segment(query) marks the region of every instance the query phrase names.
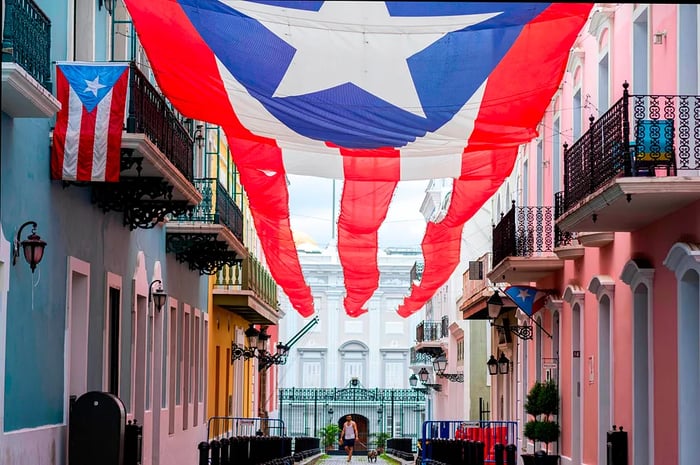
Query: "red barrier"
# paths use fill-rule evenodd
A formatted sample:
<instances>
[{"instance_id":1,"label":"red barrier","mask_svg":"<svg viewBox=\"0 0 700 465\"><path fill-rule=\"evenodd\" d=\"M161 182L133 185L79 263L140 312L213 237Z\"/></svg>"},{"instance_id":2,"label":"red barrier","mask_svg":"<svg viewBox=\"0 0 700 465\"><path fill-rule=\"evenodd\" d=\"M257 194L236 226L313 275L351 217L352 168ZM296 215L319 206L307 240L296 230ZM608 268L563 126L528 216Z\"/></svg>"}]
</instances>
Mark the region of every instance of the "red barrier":
<instances>
[{"instance_id":1,"label":"red barrier","mask_svg":"<svg viewBox=\"0 0 700 465\"><path fill-rule=\"evenodd\" d=\"M485 461L494 461L494 448L495 444L503 444L504 446L508 444L508 426L490 426L488 427L468 427L466 433L466 439L474 441L482 441L485 445Z\"/></svg>"}]
</instances>

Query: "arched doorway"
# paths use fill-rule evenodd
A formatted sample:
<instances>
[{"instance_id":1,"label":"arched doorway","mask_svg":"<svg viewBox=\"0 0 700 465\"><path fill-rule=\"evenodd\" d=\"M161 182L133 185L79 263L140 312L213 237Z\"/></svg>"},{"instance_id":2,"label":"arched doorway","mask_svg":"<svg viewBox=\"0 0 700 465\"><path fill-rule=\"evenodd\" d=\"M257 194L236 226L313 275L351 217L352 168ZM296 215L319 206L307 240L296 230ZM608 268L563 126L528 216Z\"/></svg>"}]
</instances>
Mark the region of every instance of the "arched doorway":
<instances>
[{"instance_id":1,"label":"arched doorway","mask_svg":"<svg viewBox=\"0 0 700 465\"><path fill-rule=\"evenodd\" d=\"M366 452L367 448L369 432L368 429L368 418L362 415L355 413L346 413L338 419L338 425L341 431L346 420L346 416L350 414L356 423L358 431L358 437L355 443L354 451L361 452Z\"/></svg>"}]
</instances>

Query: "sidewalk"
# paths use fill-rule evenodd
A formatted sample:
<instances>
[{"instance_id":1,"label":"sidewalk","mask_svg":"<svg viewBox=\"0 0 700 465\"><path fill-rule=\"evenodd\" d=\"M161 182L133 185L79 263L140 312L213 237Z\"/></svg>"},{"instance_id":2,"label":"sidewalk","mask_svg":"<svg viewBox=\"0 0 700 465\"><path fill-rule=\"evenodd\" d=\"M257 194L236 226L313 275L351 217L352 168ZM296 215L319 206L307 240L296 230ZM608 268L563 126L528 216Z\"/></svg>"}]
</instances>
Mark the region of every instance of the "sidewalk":
<instances>
[{"instance_id":1,"label":"sidewalk","mask_svg":"<svg viewBox=\"0 0 700 465\"><path fill-rule=\"evenodd\" d=\"M347 456L329 456L329 457L316 461L313 465L339 465L376 463L377 465L381 464L385 464L394 463L383 459L384 458L379 457L376 462L368 462L367 456L353 456L351 462L347 462ZM404 465L408 464L413 465L413 462L403 461L395 457L391 457L392 459L397 461L399 464Z\"/></svg>"}]
</instances>

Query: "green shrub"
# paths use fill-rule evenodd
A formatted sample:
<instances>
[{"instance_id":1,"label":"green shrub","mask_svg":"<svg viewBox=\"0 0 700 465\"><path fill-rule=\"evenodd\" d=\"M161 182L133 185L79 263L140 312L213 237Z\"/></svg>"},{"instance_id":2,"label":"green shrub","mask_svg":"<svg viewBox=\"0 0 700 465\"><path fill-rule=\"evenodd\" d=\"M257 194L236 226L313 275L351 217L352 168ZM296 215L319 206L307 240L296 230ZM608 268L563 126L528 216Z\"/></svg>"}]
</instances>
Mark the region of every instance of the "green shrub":
<instances>
[{"instance_id":1,"label":"green shrub","mask_svg":"<svg viewBox=\"0 0 700 465\"><path fill-rule=\"evenodd\" d=\"M319 434L322 441L326 449L334 447L337 442L340 435L340 427L336 424L329 424L319 430Z\"/></svg>"},{"instance_id":2,"label":"green shrub","mask_svg":"<svg viewBox=\"0 0 700 465\"><path fill-rule=\"evenodd\" d=\"M549 443L554 442L558 439L560 432L560 427L558 423L550 420L546 420L544 421L540 421L536 428L538 437L540 441L548 445Z\"/></svg>"},{"instance_id":3,"label":"green shrub","mask_svg":"<svg viewBox=\"0 0 700 465\"><path fill-rule=\"evenodd\" d=\"M545 382L536 382L530 390L526 398L525 409L528 414L533 416L533 420L528 421L524 427L523 434L529 439L535 442L545 443L547 454L549 450L549 443L554 442L558 439L560 432L560 427L558 422L552 420L551 417L558 414L559 400L558 387L552 380Z\"/></svg>"},{"instance_id":4,"label":"green shrub","mask_svg":"<svg viewBox=\"0 0 700 465\"><path fill-rule=\"evenodd\" d=\"M526 400L524 407L526 412L534 417L540 416L543 412L540 403L540 393L542 392L543 384L537 381L532 387L527 395Z\"/></svg>"}]
</instances>

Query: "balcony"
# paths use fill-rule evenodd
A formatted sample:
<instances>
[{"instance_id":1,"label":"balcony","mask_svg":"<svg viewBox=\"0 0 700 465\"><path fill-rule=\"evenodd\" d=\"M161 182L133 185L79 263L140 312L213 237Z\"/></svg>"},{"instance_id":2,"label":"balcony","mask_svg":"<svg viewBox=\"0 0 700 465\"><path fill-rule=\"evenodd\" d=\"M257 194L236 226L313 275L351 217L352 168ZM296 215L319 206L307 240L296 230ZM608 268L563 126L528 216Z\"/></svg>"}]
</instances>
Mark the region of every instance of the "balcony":
<instances>
[{"instance_id":1,"label":"balcony","mask_svg":"<svg viewBox=\"0 0 700 465\"><path fill-rule=\"evenodd\" d=\"M433 321L423 320L416 327L416 343L415 350L419 353L427 354L432 358L436 357L447 350L446 344L442 342L442 328L443 324L442 321Z\"/></svg>"},{"instance_id":2,"label":"balcony","mask_svg":"<svg viewBox=\"0 0 700 465\"><path fill-rule=\"evenodd\" d=\"M112 211L123 212L123 224L132 230L138 228L150 229L170 216L178 217L189 212L202 201L202 195L193 183L193 169L194 141L188 129L184 126L167 101L147 79L133 62L130 67L126 133L122 134L120 182L116 183L66 183L82 186L92 186L92 201L105 212Z\"/></svg>"},{"instance_id":3,"label":"balcony","mask_svg":"<svg viewBox=\"0 0 700 465\"><path fill-rule=\"evenodd\" d=\"M252 324L277 325L280 317L279 310L277 285L269 273L255 257L249 255L234 265L225 265L217 272L213 292L213 303L234 313L239 315Z\"/></svg>"},{"instance_id":4,"label":"balcony","mask_svg":"<svg viewBox=\"0 0 700 465\"><path fill-rule=\"evenodd\" d=\"M214 275L225 265L235 266L248 254L243 244L243 216L239 208L224 187L214 178L194 179L194 184L201 195L202 200L190 213L174 217L166 223L166 251L175 254L178 261L189 264L190 270L197 270L202 274Z\"/></svg>"},{"instance_id":5,"label":"balcony","mask_svg":"<svg viewBox=\"0 0 700 465\"><path fill-rule=\"evenodd\" d=\"M457 303L458 310L462 313L462 319L488 319L487 300L493 293L490 286L490 282L483 273L483 270L488 270L490 265L490 255L486 254L475 261L470 262L469 269L463 273L462 280L462 294Z\"/></svg>"},{"instance_id":6,"label":"balcony","mask_svg":"<svg viewBox=\"0 0 700 465\"><path fill-rule=\"evenodd\" d=\"M50 50L51 30L51 21L32 0L5 0L3 4L4 10L4 18L2 44L2 111L15 118L40 118L51 117L59 111L61 106L58 100L52 95Z\"/></svg>"},{"instance_id":7,"label":"balcony","mask_svg":"<svg viewBox=\"0 0 700 465\"><path fill-rule=\"evenodd\" d=\"M423 272L424 268L424 261L416 261L412 267L410 271L410 280L412 284L419 283L422 277Z\"/></svg>"},{"instance_id":8,"label":"balcony","mask_svg":"<svg viewBox=\"0 0 700 465\"><path fill-rule=\"evenodd\" d=\"M584 246L580 243L578 235L576 232L569 232L563 231L556 224L554 228L555 235L554 252L561 260L574 260L583 256L584 254ZM555 194L555 210L554 217L558 218L563 210L564 206L564 201L563 192L559 192Z\"/></svg>"},{"instance_id":9,"label":"balcony","mask_svg":"<svg viewBox=\"0 0 700 465\"><path fill-rule=\"evenodd\" d=\"M431 356L427 353L422 353L417 351L415 347L410 347L410 365L416 365L421 366L423 365L432 367L432 360Z\"/></svg>"},{"instance_id":10,"label":"balcony","mask_svg":"<svg viewBox=\"0 0 700 465\"><path fill-rule=\"evenodd\" d=\"M509 211L493 229L493 260L494 266L488 277L493 283L529 283L562 269L564 262L553 253L554 237L554 223L552 207L516 207L514 201L512 207Z\"/></svg>"},{"instance_id":11,"label":"balcony","mask_svg":"<svg viewBox=\"0 0 700 465\"><path fill-rule=\"evenodd\" d=\"M570 147L564 146L564 186L561 214L556 217L557 226L563 231L604 233L622 231L631 232L644 227L700 199L700 96L664 95L630 95L625 82L623 96L596 122L592 117L589 130Z\"/></svg>"}]
</instances>

